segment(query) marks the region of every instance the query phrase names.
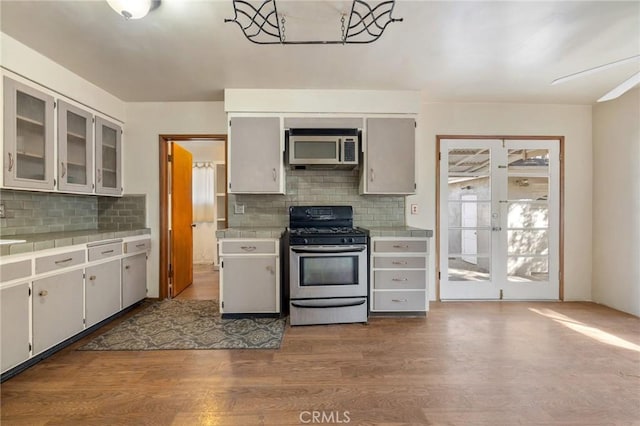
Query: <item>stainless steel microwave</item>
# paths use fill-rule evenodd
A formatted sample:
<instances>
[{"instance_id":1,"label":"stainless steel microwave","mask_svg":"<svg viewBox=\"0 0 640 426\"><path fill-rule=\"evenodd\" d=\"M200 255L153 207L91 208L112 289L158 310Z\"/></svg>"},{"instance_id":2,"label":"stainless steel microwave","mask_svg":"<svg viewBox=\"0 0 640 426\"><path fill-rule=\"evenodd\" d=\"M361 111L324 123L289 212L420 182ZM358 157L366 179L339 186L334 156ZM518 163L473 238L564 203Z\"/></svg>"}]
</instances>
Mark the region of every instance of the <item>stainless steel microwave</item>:
<instances>
[{"instance_id":1,"label":"stainless steel microwave","mask_svg":"<svg viewBox=\"0 0 640 426\"><path fill-rule=\"evenodd\" d=\"M359 150L359 129L290 129L288 135L288 155L289 163L292 167L299 166L319 166L354 167L358 164Z\"/></svg>"}]
</instances>

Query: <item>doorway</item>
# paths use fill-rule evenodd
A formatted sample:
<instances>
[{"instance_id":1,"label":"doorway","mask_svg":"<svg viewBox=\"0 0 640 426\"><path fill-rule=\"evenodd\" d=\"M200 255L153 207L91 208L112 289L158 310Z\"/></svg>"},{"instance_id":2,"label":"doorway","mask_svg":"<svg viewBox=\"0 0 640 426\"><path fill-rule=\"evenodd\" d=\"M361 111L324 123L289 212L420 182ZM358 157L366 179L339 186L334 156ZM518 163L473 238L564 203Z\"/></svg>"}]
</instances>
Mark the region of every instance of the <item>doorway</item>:
<instances>
[{"instance_id":1,"label":"doorway","mask_svg":"<svg viewBox=\"0 0 640 426\"><path fill-rule=\"evenodd\" d=\"M562 299L561 276L561 207L562 203L561 182L563 138L485 137L449 137L438 137L439 172L438 177L437 231L439 294L440 300L557 300Z\"/></svg>"},{"instance_id":2,"label":"doorway","mask_svg":"<svg viewBox=\"0 0 640 426\"><path fill-rule=\"evenodd\" d=\"M226 135L160 135L160 298L171 298L209 300L218 298L217 246L215 236L216 229L226 227L226 145L227 139ZM211 182L201 180L205 175L211 178ZM186 214L185 224L178 222Z\"/></svg>"}]
</instances>

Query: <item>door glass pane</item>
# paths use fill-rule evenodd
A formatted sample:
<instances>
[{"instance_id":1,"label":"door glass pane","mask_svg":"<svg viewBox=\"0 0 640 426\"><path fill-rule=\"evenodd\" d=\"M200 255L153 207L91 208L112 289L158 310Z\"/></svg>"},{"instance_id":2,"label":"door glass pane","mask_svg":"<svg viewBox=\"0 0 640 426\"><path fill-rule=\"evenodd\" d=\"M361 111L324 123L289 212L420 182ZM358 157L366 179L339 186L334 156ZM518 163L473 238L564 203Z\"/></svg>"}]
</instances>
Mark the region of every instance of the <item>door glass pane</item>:
<instances>
[{"instance_id":1,"label":"door glass pane","mask_svg":"<svg viewBox=\"0 0 640 426\"><path fill-rule=\"evenodd\" d=\"M46 102L22 92L17 91L16 106L17 117L16 126L16 145L17 149L15 161L16 173L16 177L24 179L41 180L45 180L45 118Z\"/></svg>"},{"instance_id":2,"label":"door glass pane","mask_svg":"<svg viewBox=\"0 0 640 426\"><path fill-rule=\"evenodd\" d=\"M532 174L548 175L549 161L549 151L546 149L508 149L508 157L509 167L508 169L509 175L521 173Z\"/></svg>"},{"instance_id":3,"label":"door glass pane","mask_svg":"<svg viewBox=\"0 0 640 426\"><path fill-rule=\"evenodd\" d=\"M450 200L460 200L467 196L475 196L478 201L487 201L491 200L491 193L489 171L490 173L490 154L488 149L450 149L448 152L448 192Z\"/></svg>"},{"instance_id":4,"label":"door glass pane","mask_svg":"<svg viewBox=\"0 0 640 426\"><path fill-rule=\"evenodd\" d=\"M491 241L491 230L467 229L450 229L448 233L449 237L448 246L449 244L449 255L459 255L461 254L470 256L481 255L487 255L490 253Z\"/></svg>"},{"instance_id":5,"label":"door glass pane","mask_svg":"<svg viewBox=\"0 0 640 426\"><path fill-rule=\"evenodd\" d=\"M548 257L528 257L524 256L520 257L510 256L508 260L508 280L516 282L539 281L549 281L548 264Z\"/></svg>"},{"instance_id":6,"label":"door glass pane","mask_svg":"<svg viewBox=\"0 0 640 426\"><path fill-rule=\"evenodd\" d=\"M67 165L66 163L67 182L74 184L87 184L87 137L86 131L87 119L70 111L67 111Z\"/></svg>"},{"instance_id":7,"label":"door glass pane","mask_svg":"<svg viewBox=\"0 0 640 426\"><path fill-rule=\"evenodd\" d=\"M548 231L544 230L508 230L508 254L544 255L548 254L549 245L548 242Z\"/></svg>"},{"instance_id":8,"label":"door glass pane","mask_svg":"<svg viewBox=\"0 0 640 426\"><path fill-rule=\"evenodd\" d=\"M111 188L115 188L117 183L116 175L117 165L116 147L117 145L117 130L106 126L102 126L102 183L103 187Z\"/></svg>"},{"instance_id":9,"label":"door glass pane","mask_svg":"<svg viewBox=\"0 0 640 426\"><path fill-rule=\"evenodd\" d=\"M448 281L487 281L491 278L490 273L490 258L486 256L460 257L454 256L448 258Z\"/></svg>"},{"instance_id":10,"label":"door glass pane","mask_svg":"<svg viewBox=\"0 0 640 426\"><path fill-rule=\"evenodd\" d=\"M549 217L548 219L549 208L547 203L511 202L508 208L508 228L547 228L549 225Z\"/></svg>"},{"instance_id":11,"label":"door glass pane","mask_svg":"<svg viewBox=\"0 0 640 426\"><path fill-rule=\"evenodd\" d=\"M548 200L549 190L549 181L548 177L528 177L510 176L508 179L508 200Z\"/></svg>"},{"instance_id":12,"label":"door glass pane","mask_svg":"<svg viewBox=\"0 0 640 426\"><path fill-rule=\"evenodd\" d=\"M294 141L294 158L317 159L337 159L337 145L336 141Z\"/></svg>"},{"instance_id":13,"label":"door glass pane","mask_svg":"<svg viewBox=\"0 0 640 426\"><path fill-rule=\"evenodd\" d=\"M449 204L448 219L450 227L489 227L491 223L491 207L490 203L482 202L483 203L450 201Z\"/></svg>"}]
</instances>

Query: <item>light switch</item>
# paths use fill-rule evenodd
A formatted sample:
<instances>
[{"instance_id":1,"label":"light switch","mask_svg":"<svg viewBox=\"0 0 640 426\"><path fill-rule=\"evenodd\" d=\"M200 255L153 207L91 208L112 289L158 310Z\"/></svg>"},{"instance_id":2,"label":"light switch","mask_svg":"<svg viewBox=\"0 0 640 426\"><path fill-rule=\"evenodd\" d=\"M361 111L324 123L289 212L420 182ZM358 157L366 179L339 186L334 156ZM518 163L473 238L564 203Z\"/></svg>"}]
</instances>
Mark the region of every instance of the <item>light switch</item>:
<instances>
[{"instance_id":1,"label":"light switch","mask_svg":"<svg viewBox=\"0 0 640 426\"><path fill-rule=\"evenodd\" d=\"M239 204L234 204L234 213L237 214L244 214L245 212L245 205Z\"/></svg>"}]
</instances>

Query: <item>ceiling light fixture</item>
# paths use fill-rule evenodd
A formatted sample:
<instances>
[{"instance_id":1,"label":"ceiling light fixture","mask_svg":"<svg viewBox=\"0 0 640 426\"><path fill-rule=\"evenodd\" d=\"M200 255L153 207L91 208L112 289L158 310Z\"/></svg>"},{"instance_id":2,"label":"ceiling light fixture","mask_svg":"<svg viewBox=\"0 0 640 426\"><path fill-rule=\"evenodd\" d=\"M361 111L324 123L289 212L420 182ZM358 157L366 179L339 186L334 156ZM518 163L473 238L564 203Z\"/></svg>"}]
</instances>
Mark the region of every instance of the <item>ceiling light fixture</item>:
<instances>
[{"instance_id":1,"label":"ceiling light fixture","mask_svg":"<svg viewBox=\"0 0 640 426\"><path fill-rule=\"evenodd\" d=\"M275 0L263 0L259 6L255 6L247 1L243 0L233 0L234 14L234 19L225 19L224 22L233 22L239 25L248 41L258 44L362 44L370 43L380 38L389 23L396 22L402 22L403 18L395 18L391 17L395 4L395 0L389 0L383 1L374 6L363 0L353 0L350 13L341 15L340 23L341 36L339 40L312 40L292 41L286 39L285 16L279 16Z\"/></svg>"},{"instance_id":2,"label":"ceiling light fixture","mask_svg":"<svg viewBox=\"0 0 640 426\"><path fill-rule=\"evenodd\" d=\"M107 2L111 8L126 19L128 20L133 19L140 19L147 15L151 8L152 0L107 0Z\"/></svg>"}]
</instances>

